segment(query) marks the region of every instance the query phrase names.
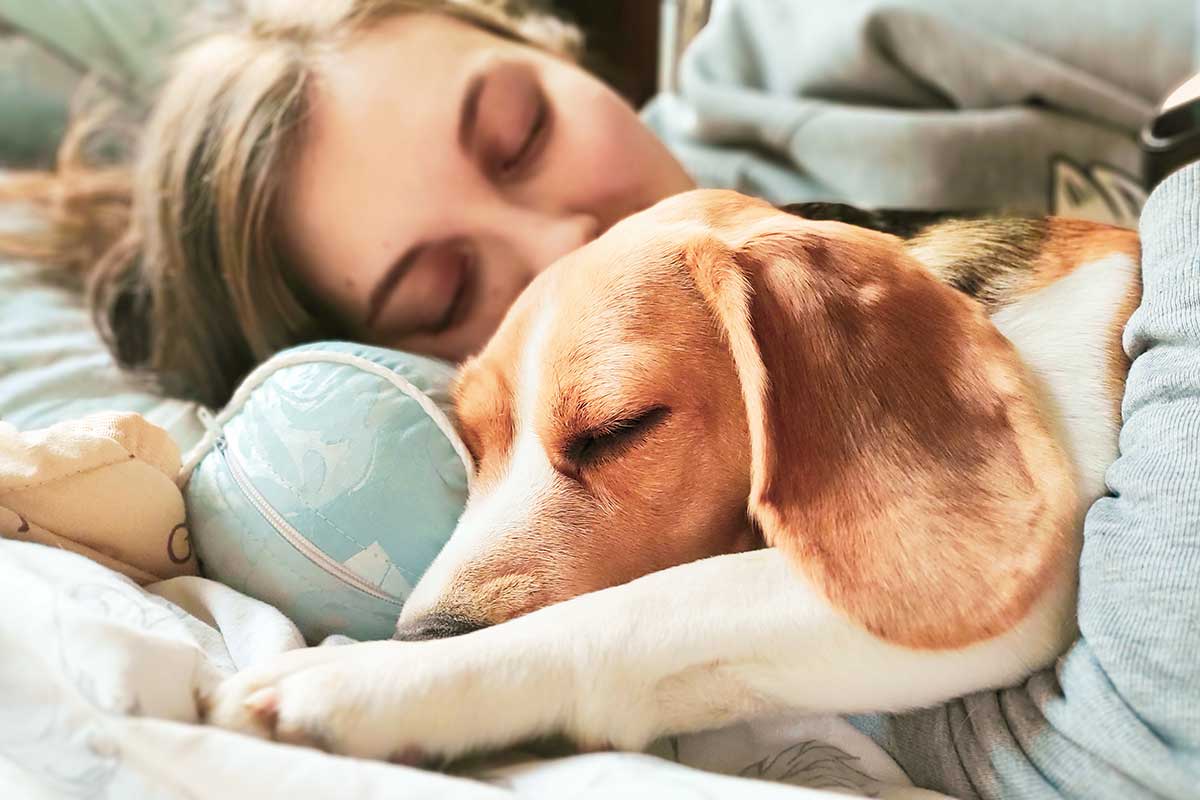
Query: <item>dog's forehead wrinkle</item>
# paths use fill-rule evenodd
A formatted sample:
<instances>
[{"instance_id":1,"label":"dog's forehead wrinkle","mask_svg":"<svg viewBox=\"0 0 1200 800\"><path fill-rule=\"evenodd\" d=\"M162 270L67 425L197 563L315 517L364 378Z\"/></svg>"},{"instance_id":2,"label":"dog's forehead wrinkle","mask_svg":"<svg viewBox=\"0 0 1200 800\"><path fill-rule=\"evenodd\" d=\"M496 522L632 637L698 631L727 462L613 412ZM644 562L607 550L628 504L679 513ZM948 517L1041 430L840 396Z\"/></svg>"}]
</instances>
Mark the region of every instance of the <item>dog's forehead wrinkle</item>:
<instances>
[{"instance_id":1,"label":"dog's forehead wrinkle","mask_svg":"<svg viewBox=\"0 0 1200 800\"><path fill-rule=\"evenodd\" d=\"M539 400L538 407L543 415L560 422L568 422L573 419L609 415L630 405L634 397L654 391L654 376L664 374L674 351L677 355L681 348L672 344L672 339L640 333L630 325L628 317L614 316L611 324L604 323L602 316L564 314L555 330L541 365L540 390L547 395ZM589 335L577 335L575 328L584 327L597 332Z\"/></svg>"},{"instance_id":2,"label":"dog's forehead wrinkle","mask_svg":"<svg viewBox=\"0 0 1200 800\"><path fill-rule=\"evenodd\" d=\"M553 425L570 430L580 429L643 411L646 405L657 402L657 395L663 390L653 376L657 374L655 363L662 360L644 352L632 352L611 357L601 356L583 359L558 371L544 411Z\"/></svg>"}]
</instances>

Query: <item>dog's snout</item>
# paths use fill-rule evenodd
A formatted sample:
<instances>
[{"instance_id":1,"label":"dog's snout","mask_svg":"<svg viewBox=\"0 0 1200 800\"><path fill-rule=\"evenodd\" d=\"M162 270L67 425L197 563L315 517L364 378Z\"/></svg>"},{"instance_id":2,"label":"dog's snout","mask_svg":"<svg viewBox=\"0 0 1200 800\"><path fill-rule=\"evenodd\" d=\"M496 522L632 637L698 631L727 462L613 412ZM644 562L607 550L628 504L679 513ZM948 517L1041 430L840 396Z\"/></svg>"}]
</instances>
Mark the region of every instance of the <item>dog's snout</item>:
<instances>
[{"instance_id":1,"label":"dog's snout","mask_svg":"<svg viewBox=\"0 0 1200 800\"><path fill-rule=\"evenodd\" d=\"M409 621L398 623L392 639L402 641L417 641L458 636L486 627L488 623L457 615L438 613L431 613Z\"/></svg>"}]
</instances>

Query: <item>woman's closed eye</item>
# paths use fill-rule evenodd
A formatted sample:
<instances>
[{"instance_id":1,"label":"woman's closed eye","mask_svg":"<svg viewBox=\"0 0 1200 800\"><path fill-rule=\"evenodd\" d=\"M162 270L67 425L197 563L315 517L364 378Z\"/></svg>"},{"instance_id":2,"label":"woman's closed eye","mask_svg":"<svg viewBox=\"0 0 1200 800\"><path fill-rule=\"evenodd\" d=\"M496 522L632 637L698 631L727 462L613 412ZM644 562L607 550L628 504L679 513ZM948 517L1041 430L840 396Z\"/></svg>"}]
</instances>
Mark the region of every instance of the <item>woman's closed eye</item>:
<instances>
[{"instance_id":1,"label":"woman's closed eye","mask_svg":"<svg viewBox=\"0 0 1200 800\"><path fill-rule=\"evenodd\" d=\"M425 326L423 331L434 334L440 334L456 326L469 315L475 296L474 290L478 283L476 258L473 252L464 247L456 254L453 265L453 273L450 280L453 291L448 300L441 305L441 309L432 323Z\"/></svg>"},{"instance_id":2,"label":"woman's closed eye","mask_svg":"<svg viewBox=\"0 0 1200 800\"><path fill-rule=\"evenodd\" d=\"M380 323L374 327L382 336L399 336L419 333L438 334L452 329L470 316L478 294L479 268L474 250L467 243L447 242L422 248L396 284L389 289L392 308L380 315Z\"/></svg>"},{"instance_id":3,"label":"woman's closed eye","mask_svg":"<svg viewBox=\"0 0 1200 800\"><path fill-rule=\"evenodd\" d=\"M548 137L549 111L546 103L541 101L522 143L515 151L497 166L497 175L506 180L513 180L522 176L526 170L531 168L540 154L544 141Z\"/></svg>"},{"instance_id":4,"label":"woman's closed eye","mask_svg":"<svg viewBox=\"0 0 1200 800\"><path fill-rule=\"evenodd\" d=\"M519 65L502 65L493 70L485 82L479 99L478 122L482 136L482 168L492 179L503 184L527 177L537 163L549 139L552 126L551 109L535 74L529 68Z\"/></svg>"}]
</instances>

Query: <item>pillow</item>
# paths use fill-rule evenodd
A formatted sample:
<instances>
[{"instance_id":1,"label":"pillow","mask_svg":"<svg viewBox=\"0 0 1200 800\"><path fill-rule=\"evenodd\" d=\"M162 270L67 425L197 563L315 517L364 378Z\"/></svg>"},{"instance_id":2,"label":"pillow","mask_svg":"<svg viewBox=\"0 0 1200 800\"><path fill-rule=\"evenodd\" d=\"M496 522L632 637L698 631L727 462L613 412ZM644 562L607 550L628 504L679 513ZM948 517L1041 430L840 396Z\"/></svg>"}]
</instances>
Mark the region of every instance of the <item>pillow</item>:
<instances>
[{"instance_id":1,"label":"pillow","mask_svg":"<svg viewBox=\"0 0 1200 800\"><path fill-rule=\"evenodd\" d=\"M21 430L38 429L100 411L136 412L168 431L182 451L192 447L203 436L204 428L196 416L197 404L163 397L136 384L118 368L93 329L77 278L63 271L21 262L0 262L0 417ZM13 220L10 214L0 214L0 226Z\"/></svg>"},{"instance_id":2,"label":"pillow","mask_svg":"<svg viewBox=\"0 0 1200 800\"><path fill-rule=\"evenodd\" d=\"M182 13L209 0L79 0L69 3L31 3L26 0L0 0L0 119L0 165L49 161L66 120L68 101L80 77L90 71L104 76L109 86L128 96L144 94L156 81L160 55ZM82 299L80 281L62 270L48 269L26 263L0 261L0 417L23 430L40 428L100 411L135 411L169 432L183 451L195 444L203 434L194 403L165 399L131 380L117 368L94 332ZM35 223L12 206L0 207L0 231L14 230Z\"/></svg>"},{"instance_id":3,"label":"pillow","mask_svg":"<svg viewBox=\"0 0 1200 800\"><path fill-rule=\"evenodd\" d=\"M195 463L186 491L188 526L203 574L279 608L294 621L311 644L333 633L366 640L390 636L404 599L452 533L466 500L471 459L447 416L453 368L447 363L381 348L334 342L301 346L276 355L249 375L220 416L209 420L210 434L185 460L185 472Z\"/></svg>"}]
</instances>

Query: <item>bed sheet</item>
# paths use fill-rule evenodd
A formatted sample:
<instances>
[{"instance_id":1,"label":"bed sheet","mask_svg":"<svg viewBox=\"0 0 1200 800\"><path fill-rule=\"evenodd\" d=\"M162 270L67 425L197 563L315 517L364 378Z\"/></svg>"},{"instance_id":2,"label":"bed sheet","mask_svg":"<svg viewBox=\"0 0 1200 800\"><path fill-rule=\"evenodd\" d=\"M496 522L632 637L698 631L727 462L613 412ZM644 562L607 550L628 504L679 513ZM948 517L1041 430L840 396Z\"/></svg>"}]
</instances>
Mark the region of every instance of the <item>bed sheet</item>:
<instances>
[{"instance_id":1,"label":"bed sheet","mask_svg":"<svg viewBox=\"0 0 1200 800\"><path fill-rule=\"evenodd\" d=\"M0 789L1 797L210 798L434 797L439 798L564 798L599 797L818 799L856 794L894 798L939 797L913 788L898 767L862 735L838 718L776 718L710 732L661 740L649 753L596 753L545 759L515 750L449 774L333 756L313 750L259 740L196 724L195 692L237 669L303 643L295 627L278 611L218 583L195 577L175 578L142 589L119 574L75 554L35 544L0 539Z\"/></svg>"}]
</instances>

